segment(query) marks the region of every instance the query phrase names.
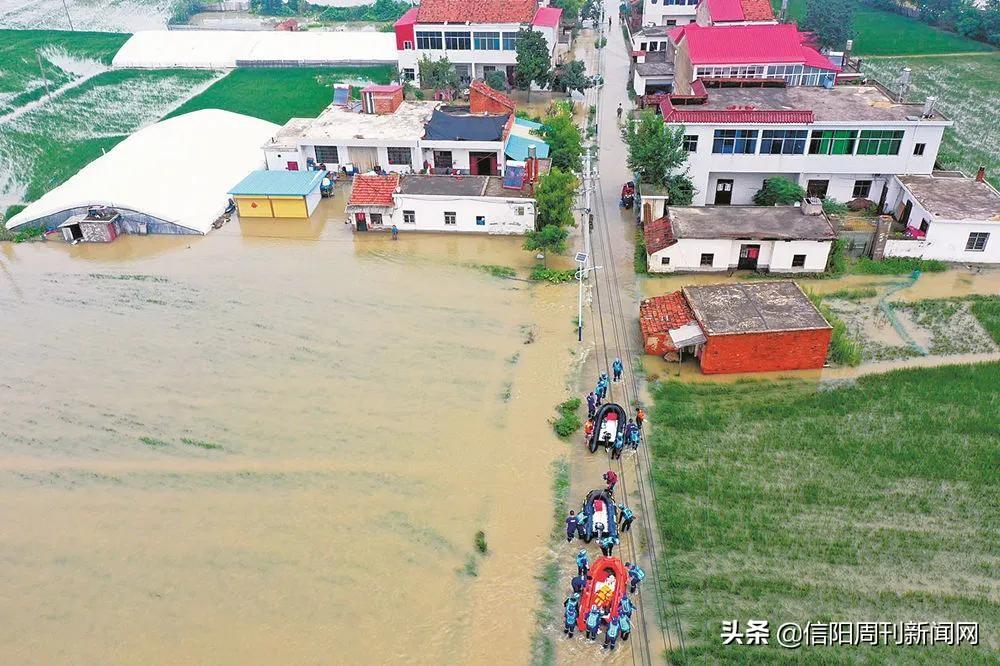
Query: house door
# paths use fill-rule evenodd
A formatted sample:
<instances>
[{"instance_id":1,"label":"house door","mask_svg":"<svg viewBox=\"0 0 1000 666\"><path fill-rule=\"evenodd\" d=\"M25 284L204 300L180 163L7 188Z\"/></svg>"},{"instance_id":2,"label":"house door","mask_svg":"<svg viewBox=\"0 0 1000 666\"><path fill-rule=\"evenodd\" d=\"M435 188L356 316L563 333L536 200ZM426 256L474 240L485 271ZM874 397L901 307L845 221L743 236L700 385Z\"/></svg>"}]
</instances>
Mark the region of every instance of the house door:
<instances>
[{"instance_id":1,"label":"house door","mask_svg":"<svg viewBox=\"0 0 1000 666\"><path fill-rule=\"evenodd\" d=\"M913 205L912 200L908 200L906 203L902 213L899 220L901 225L905 228L908 226L908 222L911 214Z\"/></svg>"},{"instance_id":2,"label":"house door","mask_svg":"<svg viewBox=\"0 0 1000 666\"><path fill-rule=\"evenodd\" d=\"M756 244L752 245L745 244L741 246L738 264L737 268L741 270L757 270L760 246Z\"/></svg>"},{"instance_id":3,"label":"house door","mask_svg":"<svg viewBox=\"0 0 1000 666\"><path fill-rule=\"evenodd\" d=\"M507 80L509 85L514 86L515 82L515 66L511 65L507 65L506 70Z\"/></svg>"},{"instance_id":4,"label":"house door","mask_svg":"<svg viewBox=\"0 0 1000 666\"><path fill-rule=\"evenodd\" d=\"M453 164L452 152L449 151L433 150L434 169L450 169Z\"/></svg>"},{"instance_id":5,"label":"house door","mask_svg":"<svg viewBox=\"0 0 1000 666\"><path fill-rule=\"evenodd\" d=\"M732 179L719 179L717 180L714 204L717 205L730 205L732 197L733 181Z\"/></svg>"},{"instance_id":6,"label":"house door","mask_svg":"<svg viewBox=\"0 0 1000 666\"><path fill-rule=\"evenodd\" d=\"M495 153L470 152L470 173L473 175L486 175L490 176L497 175L496 170L497 162Z\"/></svg>"},{"instance_id":7,"label":"house door","mask_svg":"<svg viewBox=\"0 0 1000 666\"><path fill-rule=\"evenodd\" d=\"M349 148L349 155L350 161L358 172L364 173L373 171L378 161L377 147L355 147L353 146Z\"/></svg>"},{"instance_id":8,"label":"house door","mask_svg":"<svg viewBox=\"0 0 1000 666\"><path fill-rule=\"evenodd\" d=\"M878 213L881 214L885 211L885 205L887 197L888 189L888 183L884 181L882 188L878 206Z\"/></svg>"},{"instance_id":9,"label":"house door","mask_svg":"<svg viewBox=\"0 0 1000 666\"><path fill-rule=\"evenodd\" d=\"M358 231L367 231L367 221L366 214L360 212L355 214L356 227Z\"/></svg>"},{"instance_id":10,"label":"house door","mask_svg":"<svg viewBox=\"0 0 1000 666\"><path fill-rule=\"evenodd\" d=\"M292 171L297 171L299 170L298 163L295 161L290 161L286 162L287 170Z\"/></svg>"},{"instance_id":11,"label":"house door","mask_svg":"<svg viewBox=\"0 0 1000 666\"><path fill-rule=\"evenodd\" d=\"M829 180L808 180L807 184L806 193L807 197L825 198L827 194L829 184Z\"/></svg>"}]
</instances>

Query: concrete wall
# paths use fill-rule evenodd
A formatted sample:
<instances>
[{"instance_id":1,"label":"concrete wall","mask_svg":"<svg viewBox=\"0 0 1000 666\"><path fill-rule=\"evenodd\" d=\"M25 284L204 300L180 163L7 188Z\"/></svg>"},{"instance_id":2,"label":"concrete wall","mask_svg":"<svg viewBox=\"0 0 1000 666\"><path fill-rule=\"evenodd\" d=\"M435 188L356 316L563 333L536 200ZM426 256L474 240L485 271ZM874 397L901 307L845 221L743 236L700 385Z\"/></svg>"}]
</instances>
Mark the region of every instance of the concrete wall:
<instances>
[{"instance_id":1,"label":"concrete wall","mask_svg":"<svg viewBox=\"0 0 1000 666\"><path fill-rule=\"evenodd\" d=\"M502 144L497 142L458 142L436 141L424 141L421 160L421 169L423 161L434 164L433 154L435 150L452 152L453 169L470 170L470 152L484 153L489 152L495 152L497 156L497 175L502 175L505 159Z\"/></svg>"},{"instance_id":2,"label":"concrete wall","mask_svg":"<svg viewBox=\"0 0 1000 666\"><path fill-rule=\"evenodd\" d=\"M707 342L701 349L699 354L701 369L705 374L720 374L750 372L760 372L823 368L831 335L831 329L821 330L744 334L710 336Z\"/></svg>"},{"instance_id":3,"label":"concrete wall","mask_svg":"<svg viewBox=\"0 0 1000 666\"><path fill-rule=\"evenodd\" d=\"M976 221L935 221L930 223L925 239L921 241L892 239L886 240L885 257L908 257L939 260L953 262L986 263L1000 263L1000 225L994 222ZM984 252L965 251L970 233L990 233Z\"/></svg>"},{"instance_id":4,"label":"concrete wall","mask_svg":"<svg viewBox=\"0 0 1000 666\"><path fill-rule=\"evenodd\" d=\"M684 272L716 272L733 270L738 266L741 247L746 244L759 244L758 269L774 272L821 272L825 270L831 246L831 241L765 241L718 239L681 239L676 244L648 256L649 271L653 273ZM806 254L805 267L792 267L793 256L799 254ZM712 266L701 266L700 262L702 253L713 253L714 259ZM669 258L669 265L663 265L662 258Z\"/></svg>"},{"instance_id":5,"label":"concrete wall","mask_svg":"<svg viewBox=\"0 0 1000 666\"><path fill-rule=\"evenodd\" d=\"M355 162L351 157L351 149L375 149L377 154L377 163L386 171L402 173L418 172L422 167L422 157L421 152L416 141L404 141L382 140L378 142L371 141L364 145L352 145L344 143L323 145L337 145L339 163L325 162L329 171L338 171L342 165ZM300 170L304 170L308 159L316 159L315 145L306 145L300 149L284 150L265 149L265 160L268 170L286 170L288 161L296 161ZM407 147L411 149L411 163L407 165L389 165L387 149L389 147Z\"/></svg>"},{"instance_id":6,"label":"concrete wall","mask_svg":"<svg viewBox=\"0 0 1000 666\"><path fill-rule=\"evenodd\" d=\"M642 20L644 25L666 25L668 20L675 20L677 25L685 25L694 21L697 13L697 5L676 5L664 4L662 0L644 0Z\"/></svg>"},{"instance_id":7,"label":"concrete wall","mask_svg":"<svg viewBox=\"0 0 1000 666\"><path fill-rule=\"evenodd\" d=\"M522 234L535 228L535 202L531 199L509 199L478 197L449 197L441 195L412 195L397 193L394 198L397 204L391 220L402 231L410 230L502 234ZM446 212L456 212L456 225L445 225L444 214ZM415 224L404 224L404 213L407 209L415 212ZM477 224L477 216L485 217L484 224Z\"/></svg>"}]
</instances>

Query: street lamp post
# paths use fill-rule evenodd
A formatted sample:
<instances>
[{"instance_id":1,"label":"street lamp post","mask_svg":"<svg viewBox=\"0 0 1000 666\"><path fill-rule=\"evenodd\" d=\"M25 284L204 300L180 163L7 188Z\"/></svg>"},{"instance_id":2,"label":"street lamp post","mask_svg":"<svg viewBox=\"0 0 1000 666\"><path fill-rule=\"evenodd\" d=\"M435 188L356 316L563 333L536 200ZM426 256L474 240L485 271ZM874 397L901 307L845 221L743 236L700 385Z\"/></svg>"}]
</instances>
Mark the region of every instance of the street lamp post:
<instances>
[{"instance_id":1,"label":"street lamp post","mask_svg":"<svg viewBox=\"0 0 1000 666\"><path fill-rule=\"evenodd\" d=\"M578 326L578 342L582 342L583 321L582 320L582 305L583 295L582 286L583 278L587 272L603 268L599 266L593 266L589 268L585 268L588 255L583 252L578 252L576 256L576 260L579 265L577 270L578 288L578 316L577 320Z\"/></svg>"}]
</instances>

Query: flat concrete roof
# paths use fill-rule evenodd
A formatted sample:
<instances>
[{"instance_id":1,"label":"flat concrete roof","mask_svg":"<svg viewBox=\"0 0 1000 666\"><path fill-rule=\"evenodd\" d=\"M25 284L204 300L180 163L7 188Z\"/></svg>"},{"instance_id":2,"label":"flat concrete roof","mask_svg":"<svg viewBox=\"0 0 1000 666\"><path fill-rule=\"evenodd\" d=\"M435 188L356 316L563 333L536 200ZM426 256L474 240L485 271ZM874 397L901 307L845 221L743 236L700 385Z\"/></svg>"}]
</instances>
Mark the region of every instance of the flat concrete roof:
<instances>
[{"instance_id":1,"label":"flat concrete roof","mask_svg":"<svg viewBox=\"0 0 1000 666\"><path fill-rule=\"evenodd\" d=\"M827 329L831 326L794 281L768 281L683 287L682 291L703 330L710 336L716 335Z\"/></svg>"},{"instance_id":2,"label":"flat concrete roof","mask_svg":"<svg viewBox=\"0 0 1000 666\"><path fill-rule=\"evenodd\" d=\"M898 176L898 178L921 204L920 205L937 217L948 220L961 220L968 219L1000 222L1000 193L987 183L957 174L953 176Z\"/></svg>"},{"instance_id":3,"label":"flat concrete roof","mask_svg":"<svg viewBox=\"0 0 1000 666\"><path fill-rule=\"evenodd\" d=\"M920 118L923 104L898 104L875 86L837 85L830 89L817 86L769 87L763 88L713 88L708 90L708 102L702 105L678 106L681 110L728 110L734 107L744 107L751 106L758 110L812 110L816 122L831 121L906 121L909 116ZM936 111L930 119L919 119L923 122L936 122L948 120Z\"/></svg>"},{"instance_id":4,"label":"flat concrete roof","mask_svg":"<svg viewBox=\"0 0 1000 666\"><path fill-rule=\"evenodd\" d=\"M533 198L530 192L527 188L520 190L507 189L503 187L503 178L499 176L460 176L438 175L402 175L398 190L401 194L476 197L522 198L527 199Z\"/></svg>"},{"instance_id":5,"label":"flat concrete roof","mask_svg":"<svg viewBox=\"0 0 1000 666\"><path fill-rule=\"evenodd\" d=\"M648 37L656 37L667 36L670 30L673 30L675 26L658 25L654 25L642 27L640 31L633 36L637 38Z\"/></svg>"},{"instance_id":6,"label":"flat concrete roof","mask_svg":"<svg viewBox=\"0 0 1000 666\"><path fill-rule=\"evenodd\" d=\"M415 142L423 136L424 126L430 119L434 110L440 106L440 102L420 102L404 101L393 114L370 114L350 111L338 106L330 105L315 119L291 118L276 134L273 141L265 145L264 149L291 148L305 142L317 141L360 140L377 140L384 141L397 139L403 141Z\"/></svg>"},{"instance_id":7,"label":"flat concrete roof","mask_svg":"<svg viewBox=\"0 0 1000 666\"><path fill-rule=\"evenodd\" d=\"M664 76L673 75L675 70L672 51L666 50L660 50L658 51L646 52L643 63L636 63L636 70L640 76Z\"/></svg>"},{"instance_id":8,"label":"flat concrete roof","mask_svg":"<svg viewBox=\"0 0 1000 666\"><path fill-rule=\"evenodd\" d=\"M678 239L719 239L790 240L834 240L836 233L825 215L804 215L800 206L719 206L715 207L671 207L668 212L674 237Z\"/></svg>"}]
</instances>

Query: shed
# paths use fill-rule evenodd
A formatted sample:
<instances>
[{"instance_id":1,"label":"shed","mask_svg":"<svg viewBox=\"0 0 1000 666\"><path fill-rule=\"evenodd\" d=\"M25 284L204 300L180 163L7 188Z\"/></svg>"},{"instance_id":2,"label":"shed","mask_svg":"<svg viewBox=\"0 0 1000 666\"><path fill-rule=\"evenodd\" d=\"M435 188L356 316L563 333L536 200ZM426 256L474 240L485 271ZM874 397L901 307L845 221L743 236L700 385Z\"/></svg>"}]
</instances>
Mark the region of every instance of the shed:
<instances>
[{"instance_id":1,"label":"shed","mask_svg":"<svg viewBox=\"0 0 1000 666\"><path fill-rule=\"evenodd\" d=\"M702 372L712 374L776 371L823 368L832 332L831 326L798 285L790 280L769 282L733 283L683 287L682 294L708 340L696 350Z\"/></svg>"},{"instance_id":2,"label":"shed","mask_svg":"<svg viewBox=\"0 0 1000 666\"><path fill-rule=\"evenodd\" d=\"M121 215L113 209L98 206L92 208L86 213L74 214L57 227L65 241L75 244L79 242L113 242L121 233Z\"/></svg>"},{"instance_id":3,"label":"shed","mask_svg":"<svg viewBox=\"0 0 1000 666\"><path fill-rule=\"evenodd\" d=\"M326 175L326 171L270 171L258 170L251 173L231 189L229 193L235 200L241 218L308 218L316 208L321 198L320 189L321 182Z\"/></svg>"},{"instance_id":4,"label":"shed","mask_svg":"<svg viewBox=\"0 0 1000 666\"><path fill-rule=\"evenodd\" d=\"M351 194L346 209L348 220L357 231L382 230L391 222L395 206L394 196L400 181L400 176L397 172L384 175L372 174L361 174L354 177Z\"/></svg>"},{"instance_id":5,"label":"shed","mask_svg":"<svg viewBox=\"0 0 1000 666\"><path fill-rule=\"evenodd\" d=\"M674 354L684 347L705 342L704 337L696 322L695 317L681 291L676 291L672 293L643 300L640 304L640 327L646 353L661 356Z\"/></svg>"}]
</instances>

